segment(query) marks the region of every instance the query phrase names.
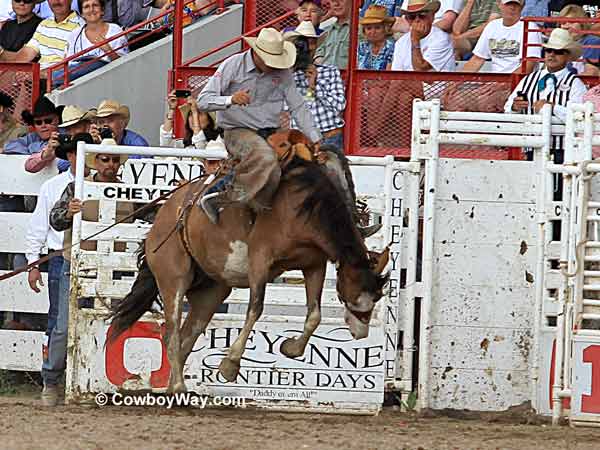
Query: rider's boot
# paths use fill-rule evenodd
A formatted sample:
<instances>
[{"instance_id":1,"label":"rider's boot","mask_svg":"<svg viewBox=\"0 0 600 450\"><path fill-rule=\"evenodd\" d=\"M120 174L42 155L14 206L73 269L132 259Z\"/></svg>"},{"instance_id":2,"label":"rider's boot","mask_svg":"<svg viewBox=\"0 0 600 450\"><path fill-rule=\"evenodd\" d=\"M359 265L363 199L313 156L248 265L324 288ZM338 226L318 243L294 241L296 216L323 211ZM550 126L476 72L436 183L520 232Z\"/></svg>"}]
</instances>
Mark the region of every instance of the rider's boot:
<instances>
[{"instance_id":1,"label":"rider's boot","mask_svg":"<svg viewBox=\"0 0 600 450\"><path fill-rule=\"evenodd\" d=\"M224 193L222 192L213 192L203 196L200 201L200 205L210 221L214 224L218 224L219 218L219 214L222 209L221 204L221 199Z\"/></svg>"}]
</instances>

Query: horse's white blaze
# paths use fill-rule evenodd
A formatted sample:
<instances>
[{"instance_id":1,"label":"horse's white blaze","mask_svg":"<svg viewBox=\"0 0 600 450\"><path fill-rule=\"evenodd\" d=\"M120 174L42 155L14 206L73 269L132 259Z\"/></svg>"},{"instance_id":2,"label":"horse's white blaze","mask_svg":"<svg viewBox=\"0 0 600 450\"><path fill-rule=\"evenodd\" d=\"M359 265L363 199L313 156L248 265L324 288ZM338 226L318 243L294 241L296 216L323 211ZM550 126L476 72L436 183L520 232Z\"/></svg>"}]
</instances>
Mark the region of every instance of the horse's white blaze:
<instances>
[{"instance_id":1,"label":"horse's white blaze","mask_svg":"<svg viewBox=\"0 0 600 450\"><path fill-rule=\"evenodd\" d=\"M223 270L223 274L226 279L236 279L241 277L246 278L248 271L248 247L246 243L240 240L236 241L230 242L229 246L231 250L227 257Z\"/></svg>"},{"instance_id":2,"label":"horse's white blaze","mask_svg":"<svg viewBox=\"0 0 600 450\"><path fill-rule=\"evenodd\" d=\"M369 325L365 324L359 320L346 308L344 312L344 319L346 324L347 324L354 339L362 339L367 337L369 332Z\"/></svg>"}]
</instances>

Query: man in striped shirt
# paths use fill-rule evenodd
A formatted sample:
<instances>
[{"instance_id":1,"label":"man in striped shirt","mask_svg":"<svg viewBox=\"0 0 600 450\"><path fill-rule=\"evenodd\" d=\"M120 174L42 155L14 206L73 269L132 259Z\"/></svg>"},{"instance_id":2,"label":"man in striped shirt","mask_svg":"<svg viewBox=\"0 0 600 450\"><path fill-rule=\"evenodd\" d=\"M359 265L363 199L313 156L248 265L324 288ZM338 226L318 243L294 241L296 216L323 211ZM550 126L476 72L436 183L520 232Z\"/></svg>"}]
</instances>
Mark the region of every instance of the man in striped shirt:
<instances>
[{"instance_id":1,"label":"man in striped shirt","mask_svg":"<svg viewBox=\"0 0 600 450\"><path fill-rule=\"evenodd\" d=\"M0 47L0 61L7 62L30 62L34 60L39 56L40 68L43 70L63 60L67 44L68 37L74 29L85 24L85 22L76 12L71 10L70 0L49 0L50 6L54 14L54 16L44 20L39 24L31 40L20 50L16 52L12 52ZM41 77L45 77L46 73L42 72Z\"/></svg>"}]
</instances>

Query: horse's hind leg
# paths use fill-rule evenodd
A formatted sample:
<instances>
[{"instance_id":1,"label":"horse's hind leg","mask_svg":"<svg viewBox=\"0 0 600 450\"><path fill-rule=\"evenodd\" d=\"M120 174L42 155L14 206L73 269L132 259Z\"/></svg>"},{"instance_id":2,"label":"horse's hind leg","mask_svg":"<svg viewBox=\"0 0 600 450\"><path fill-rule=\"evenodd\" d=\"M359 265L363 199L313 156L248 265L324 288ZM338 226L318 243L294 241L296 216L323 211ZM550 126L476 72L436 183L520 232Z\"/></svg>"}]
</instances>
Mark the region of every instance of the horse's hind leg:
<instances>
[{"instance_id":1,"label":"horse's hind leg","mask_svg":"<svg viewBox=\"0 0 600 450\"><path fill-rule=\"evenodd\" d=\"M205 332L207 326L218 308L231 292L231 288L226 285L216 283L211 286L206 288L199 288L187 293L188 300L191 305L191 310L184 322L181 332L181 365L184 366L187 359L192 350L195 343L200 335Z\"/></svg>"},{"instance_id":2,"label":"horse's hind leg","mask_svg":"<svg viewBox=\"0 0 600 450\"><path fill-rule=\"evenodd\" d=\"M307 301L307 313L303 333L298 337L286 339L281 345L280 350L285 356L292 358L302 356L310 338L320 323L321 317L321 301L322 291L326 273L326 260L320 266L303 271L305 281Z\"/></svg>"}]
</instances>

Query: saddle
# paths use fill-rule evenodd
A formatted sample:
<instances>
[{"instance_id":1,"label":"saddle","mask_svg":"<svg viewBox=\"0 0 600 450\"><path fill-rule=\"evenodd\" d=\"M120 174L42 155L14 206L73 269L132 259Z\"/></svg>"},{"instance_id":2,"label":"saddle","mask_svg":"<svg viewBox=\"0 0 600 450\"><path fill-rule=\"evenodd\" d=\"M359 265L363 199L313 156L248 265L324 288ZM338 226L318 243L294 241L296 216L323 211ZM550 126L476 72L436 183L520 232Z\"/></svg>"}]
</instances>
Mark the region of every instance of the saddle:
<instances>
[{"instance_id":1,"label":"saddle","mask_svg":"<svg viewBox=\"0 0 600 450\"><path fill-rule=\"evenodd\" d=\"M268 143L277 155L282 170L292 161L295 156L307 161L315 161L314 152L314 147L308 138L301 132L297 130L288 130L284 131L279 131L271 135L267 140Z\"/></svg>"}]
</instances>

